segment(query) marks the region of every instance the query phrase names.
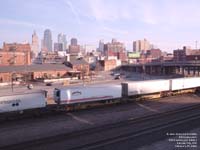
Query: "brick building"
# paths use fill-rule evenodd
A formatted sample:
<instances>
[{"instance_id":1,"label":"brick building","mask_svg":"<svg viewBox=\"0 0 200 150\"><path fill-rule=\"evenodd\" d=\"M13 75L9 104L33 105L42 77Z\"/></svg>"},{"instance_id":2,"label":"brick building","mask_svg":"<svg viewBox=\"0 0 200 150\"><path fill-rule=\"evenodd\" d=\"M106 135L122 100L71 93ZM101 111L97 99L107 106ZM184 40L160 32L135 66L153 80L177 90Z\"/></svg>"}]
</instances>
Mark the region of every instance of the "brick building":
<instances>
[{"instance_id":1,"label":"brick building","mask_svg":"<svg viewBox=\"0 0 200 150\"><path fill-rule=\"evenodd\" d=\"M51 63L53 64L58 63L62 64L63 63L70 58L67 58L70 56L63 54L63 56L60 56L58 51L55 52L44 52L40 53L38 57L36 58L34 63L39 64L51 64Z\"/></svg>"},{"instance_id":2,"label":"brick building","mask_svg":"<svg viewBox=\"0 0 200 150\"><path fill-rule=\"evenodd\" d=\"M80 45L69 45L69 52L70 54L74 54L75 55L76 54L77 56L80 51Z\"/></svg>"},{"instance_id":3,"label":"brick building","mask_svg":"<svg viewBox=\"0 0 200 150\"><path fill-rule=\"evenodd\" d=\"M137 63L142 64L144 64L152 62L152 59L149 55L149 57L145 54L141 54L140 58L137 60Z\"/></svg>"},{"instance_id":4,"label":"brick building","mask_svg":"<svg viewBox=\"0 0 200 150\"><path fill-rule=\"evenodd\" d=\"M174 57L174 61L186 61L186 51L178 49L179 50L174 50L173 53Z\"/></svg>"},{"instance_id":5,"label":"brick building","mask_svg":"<svg viewBox=\"0 0 200 150\"><path fill-rule=\"evenodd\" d=\"M103 70L101 71L108 71L116 68L117 66L117 61L114 59L110 60L103 60L99 61L100 65L101 65Z\"/></svg>"},{"instance_id":6,"label":"brick building","mask_svg":"<svg viewBox=\"0 0 200 150\"><path fill-rule=\"evenodd\" d=\"M42 78L43 79L60 78L66 77L68 76L68 72L72 69L62 64L43 64L41 65L33 65L30 69L34 71L31 75L33 80Z\"/></svg>"},{"instance_id":7,"label":"brick building","mask_svg":"<svg viewBox=\"0 0 200 150\"><path fill-rule=\"evenodd\" d=\"M189 61L198 61L199 63L200 59L200 55L188 55L187 57L186 55L186 60Z\"/></svg>"},{"instance_id":8,"label":"brick building","mask_svg":"<svg viewBox=\"0 0 200 150\"><path fill-rule=\"evenodd\" d=\"M137 58L137 59L134 63L144 64L146 63L157 62L161 62L163 57L162 56L162 51L159 49L150 49L152 50L147 50L146 53L141 53L139 58Z\"/></svg>"},{"instance_id":9,"label":"brick building","mask_svg":"<svg viewBox=\"0 0 200 150\"><path fill-rule=\"evenodd\" d=\"M164 62L172 62L174 58L172 53L168 53L164 52L162 54L161 60Z\"/></svg>"},{"instance_id":10,"label":"brick building","mask_svg":"<svg viewBox=\"0 0 200 150\"><path fill-rule=\"evenodd\" d=\"M189 61L200 61L200 50L194 50L190 51L189 55L186 55L186 60Z\"/></svg>"},{"instance_id":11,"label":"brick building","mask_svg":"<svg viewBox=\"0 0 200 150\"><path fill-rule=\"evenodd\" d=\"M40 79L45 79L60 78L65 77L67 76L69 71L72 69L62 64L38 64L36 65L27 65L9 66L4 66L0 67L0 82L10 82L12 79L13 77L13 80L19 80L17 79L29 81Z\"/></svg>"},{"instance_id":12,"label":"brick building","mask_svg":"<svg viewBox=\"0 0 200 150\"><path fill-rule=\"evenodd\" d=\"M30 44L21 44L13 43L9 44L5 43L3 44L3 48L4 49L0 50L0 64L1 66L18 65L30 65L31 63L31 49Z\"/></svg>"},{"instance_id":13,"label":"brick building","mask_svg":"<svg viewBox=\"0 0 200 150\"><path fill-rule=\"evenodd\" d=\"M192 49L184 46L183 49L174 50L173 52L174 54L174 61L195 61L200 60L199 57L200 59L200 50L198 49Z\"/></svg>"},{"instance_id":14,"label":"brick building","mask_svg":"<svg viewBox=\"0 0 200 150\"><path fill-rule=\"evenodd\" d=\"M159 49L150 49L152 50L147 50L147 55L152 58L155 59L159 59L162 55L162 51Z\"/></svg>"},{"instance_id":15,"label":"brick building","mask_svg":"<svg viewBox=\"0 0 200 150\"><path fill-rule=\"evenodd\" d=\"M117 40L112 40L112 42L110 43L105 44L104 46L104 50L105 56L109 57L110 56L116 56L117 58L118 59L122 61L126 61L127 58L125 50L124 44L120 42L115 41Z\"/></svg>"},{"instance_id":16,"label":"brick building","mask_svg":"<svg viewBox=\"0 0 200 150\"><path fill-rule=\"evenodd\" d=\"M68 72L73 76L73 73L76 77L77 75L80 79L82 77L80 76L85 76L89 75L90 70L90 66L89 63L87 63L84 59L80 58L81 59L72 60L68 62L65 62L66 66L70 67L71 69L72 67L72 71Z\"/></svg>"}]
</instances>

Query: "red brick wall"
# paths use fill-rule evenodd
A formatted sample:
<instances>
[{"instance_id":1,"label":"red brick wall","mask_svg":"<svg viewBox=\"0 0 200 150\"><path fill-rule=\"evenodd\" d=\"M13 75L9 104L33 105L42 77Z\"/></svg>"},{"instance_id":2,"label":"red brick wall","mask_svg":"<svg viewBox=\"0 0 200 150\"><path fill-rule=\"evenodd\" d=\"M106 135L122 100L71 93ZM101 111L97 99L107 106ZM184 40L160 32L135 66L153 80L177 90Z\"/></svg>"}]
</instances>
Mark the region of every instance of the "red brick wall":
<instances>
[{"instance_id":1,"label":"red brick wall","mask_svg":"<svg viewBox=\"0 0 200 150\"><path fill-rule=\"evenodd\" d=\"M30 44L21 44L13 43L9 44L5 43L4 42L2 51L0 51L0 65L30 65L31 63L31 49Z\"/></svg>"},{"instance_id":2,"label":"red brick wall","mask_svg":"<svg viewBox=\"0 0 200 150\"><path fill-rule=\"evenodd\" d=\"M115 56L119 59L123 61L127 60L126 59L126 55L124 47L122 43L118 42L113 42L115 43L108 43L104 45L104 49L106 57L107 56Z\"/></svg>"},{"instance_id":3,"label":"red brick wall","mask_svg":"<svg viewBox=\"0 0 200 150\"><path fill-rule=\"evenodd\" d=\"M162 53L160 49L150 49L152 50L147 50L147 54L148 54L153 58L160 58Z\"/></svg>"},{"instance_id":4,"label":"red brick wall","mask_svg":"<svg viewBox=\"0 0 200 150\"><path fill-rule=\"evenodd\" d=\"M186 60L186 52L183 50L174 50L173 55L174 53L174 60L177 61L182 61Z\"/></svg>"},{"instance_id":5,"label":"red brick wall","mask_svg":"<svg viewBox=\"0 0 200 150\"><path fill-rule=\"evenodd\" d=\"M71 54L75 53L79 53L80 51L80 46L78 45L69 45L69 53Z\"/></svg>"},{"instance_id":6,"label":"red brick wall","mask_svg":"<svg viewBox=\"0 0 200 150\"><path fill-rule=\"evenodd\" d=\"M116 60L105 60L104 63L104 70L106 71L111 70L115 68L116 68Z\"/></svg>"},{"instance_id":7,"label":"red brick wall","mask_svg":"<svg viewBox=\"0 0 200 150\"><path fill-rule=\"evenodd\" d=\"M3 82L10 82L11 80L11 74L9 73L0 73L0 83Z\"/></svg>"},{"instance_id":8,"label":"red brick wall","mask_svg":"<svg viewBox=\"0 0 200 150\"><path fill-rule=\"evenodd\" d=\"M29 73L29 77L28 79L30 80L40 78L51 78L62 77L66 75L67 73L68 72L64 70L62 71L45 71L39 72L41 71ZM11 82L11 73L0 73L0 83L3 82ZM18 74L20 74L19 72Z\"/></svg>"},{"instance_id":9,"label":"red brick wall","mask_svg":"<svg viewBox=\"0 0 200 150\"><path fill-rule=\"evenodd\" d=\"M122 52L120 53L118 53L118 59L122 61L126 61L127 58L126 53Z\"/></svg>"},{"instance_id":10,"label":"red brick wall","mask_svg":"<svg viewBox=\"0 0 200 150\"><path fill-rule=\"evenodd\" d=\"M30 53L31 49L30 44L25 44L11 43L7 44L9 43L4 43L3 46L3 50L6 51L12 51L25 52L29 51Z\"/></svg>"},{"instance_id":11,"label":"red brick wall","mask_svg":"<svg viewBox=\"0 0 200 150\"><path fill-rule=\"evenodd\" d=\"M30 53L29 51L28 53L22 52L16 52L4 51L0 51L0 66L15 65L29 65L31 64Z\"/></svg>"},{"instance_id":12,"label":"red brick wall","mask_svg":"<svg viewBox=\"0 0 200 150\"><path fill-rule=\"evenodd\" d=\"M186 60L189 61L200 61L200 55L188 55L187 57L186 55Z\"/></svg>"},{"instance_id":13,"label":"red brick wall","mask_svg":"<svg viewBox=\"0 0 200 150\"><path fill-rule=\"evenodd\" d=\"M89 74L89 65L85 65L81 64L82 65L74 65L73 68L74 71L83 71L83 70L87 73L85 74Z\"/></svg>"}]
</instances>

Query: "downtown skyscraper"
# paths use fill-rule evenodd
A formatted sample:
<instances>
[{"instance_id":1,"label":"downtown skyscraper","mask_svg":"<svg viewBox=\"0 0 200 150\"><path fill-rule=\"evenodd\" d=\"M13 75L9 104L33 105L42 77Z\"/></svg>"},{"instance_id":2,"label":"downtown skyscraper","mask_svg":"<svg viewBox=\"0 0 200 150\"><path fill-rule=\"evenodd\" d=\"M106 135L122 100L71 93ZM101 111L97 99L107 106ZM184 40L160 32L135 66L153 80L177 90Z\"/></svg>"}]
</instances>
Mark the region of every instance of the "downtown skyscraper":
<instances>
[{"instance_id":1,"label":"downtown skyscraper","mask_svg":"<svg viewBox=\"0 0 200 150\"><path fill-rule=\"evenodd\" d=\"M59 34L58 35L58 43L61 44L62 44L62 51L64 51L68 48L67 47L66 35L61 33Z\"/></svg>"},{"instance_id":2,"label":"downtown skyscraper","mask_svg":"<svg viewBox=\"0 0 200 150\"><path fill-rule=\"evenodd\" d=\"M148 43L150 42L146 40L148 39L143 39L145 40L141 40L133 41L133 52L142 52L140 51L146 52L146 51L151 49L152 47L150 43Z\"/></svg>"},{"instance_id":3,"label":"downtown skyscraper","mask_svg":"<svg viewBox=\"0 0 200 150\"><path fill-rule=\"evenodd\" d=\"M101 52L105 51L104 50L104 41L102 40L100 40L99 43L98 51Z\"/></svg>"},{"instance_id":4,"label":"downtown skyscraper","mask_svg":"<svg viewBox=\"0 0 200 150\"><path fill-rule=\"evenodd\" d=\"M52 50L52 35L50 30L48 29L47 28L44 32L44 37L42 43L42 50L51 52Z\"/></svg>"},{"instance_id":5,"label":"downtown skyscraper","mask_svg":"<svg viewBox=\"0 0 200 150\"><path fill-rule=\"evenodd\" d=\"M35 31L34 32L32 36L31 52L32 51L34 55L34 57L38 57L37 56L40 51L39 50L39 40L37 35Z\"/></svg>"},{"instance_id":6,"label":"downtown skyscraper","mask_svg":"<svg viewBox=\"0 0 200 150\"><path fill-rule=\"evenodd\" d=\"M71 38L71 45L75 46L79 43L78 42L76 38Z\"/></svg>"}]
</instances>

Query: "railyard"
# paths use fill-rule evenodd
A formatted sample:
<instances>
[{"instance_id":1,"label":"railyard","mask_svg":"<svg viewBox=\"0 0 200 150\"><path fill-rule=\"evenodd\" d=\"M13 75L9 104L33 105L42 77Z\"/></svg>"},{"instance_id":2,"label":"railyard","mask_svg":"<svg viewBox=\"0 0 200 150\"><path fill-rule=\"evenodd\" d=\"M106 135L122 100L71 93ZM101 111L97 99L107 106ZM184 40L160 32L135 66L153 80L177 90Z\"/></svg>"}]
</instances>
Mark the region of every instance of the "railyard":
<instances>
[{"instance_id":1,"label":"railyard","mask_svg":"<svg viewBox=\"0 0 200 150\"><path fill-rule=\"evenodd\" d=\"M198 93L188 94L179 93L179 96L172 96L151 100L134 101L126 103L106 105L99 107L90 108L85 110L56 112L39 115L29 115L25 114L12 117L2 121L0 125L0 149L57 149L55 148L64 149L129 149L130 147L148 149L155 147L160 148L160 143L164 143L166 147L173 148L173 144L166 141L166 133L171 131L190 132L191 129L195 130L195 133L198 133L199 110L194 107L194 111L188 108L188 111L184 110L187 107L192 107L195 105L200 105L200 97ZM108 73L101 76L97 80L87 83L80 81L76 84L68 85L69 88L77 87L85 87L85 84L89 84L89 86L102 86L107 84L113 86L120 86L122 82L138 81L173 78L174 77L157 76L157 77L140 74L135 74L131 76L126 73L127 77L124 77L119 80L114 80L110 73ZM62 89L64 85L58 84L54 84L51 86L47 86L44 84L34 84L34 90L43 89L48 90L47 101L47 106L56 106L53 97L53 88ZM184 78L181 80L172 80L175 81L188 81L190 82L185 82L178 84L178 88L187 88L188 84L183 84L191 82L196 85L200 81L196 79L197 83ZM32 92L24 86L14 86L14 92ZM1 88L0 93L4 94L11 91L10 87ZM172 88L167 80L161 80L167 83L161 87ZM143 88L138 92L145 92L145 90L148 86L142 85L137 87ZM158 91L162 88L159 88L160 84L156 85L155 84L151 86L156 87ZM138 120L142 125L136 125ZM166 126L167 122L172 126ZM190 123L191 126L184 127L184 125L189 125ZM159 125L155 122L164 123ZM179 110L182 114L178 115ZM150 122L147 121L150 116ZM155 132L155 136L151 134ZM171 115L165 115L171 113ZM151 133L150 135L145 133ZM181 126L181 128L176 126ZM171 130L173 128L176 130Z\"/></svg>"},{"instance_id":2,"label":"railyard","mask_svg":"<svg viewBox=\"0 0 200 150\"><path fill-rule=\"evenodd\" d=\"M60 139L60 137L71 135L76 135L89 129L94 128L98 128L104 130L102 126L106 127L108 124L110 125L129 120L129 121L146 116L155 114L159 114L164 112L182 108L188 106L200 104L200 97L194 94L190 95L182 95L164 98L154 101L150 101L134 102L126 104L116 105L110 106L106 106L102 108L98 108L86 110L81 110L77 112L67 112L50 116L31 118L24 119L20 120L1 123L0 128L0 133L1 149L30 149L31 146L33 150L34 149L55 149L55 147L62 149L70 149L77 146L81 146L77 139L63 138ZM78 139L83 145L85 141L86 142L92 143L95 141L89 141L84 138ZM102 136L99 131L95 137ZM42 141L48 141L49 138L50 142L45 143L40 143ZM57 141L53 139L57 137L59 140ZM130 130L132 128L128 127L128 130ZM120 129L119 132L117 130L116 132L121 133ZM85 136L88 135L87 131ZM71 139L71 145L69 144ZM139 126L137 129L141 128ZM95 139L93 135L93 139Z\"/></svg>"},{"instance_id":3,"label":"railyard","mask_svg":"<svg viewBox=\"0 0 200 150\"><path fill-rule=\"evenodd\" d=\"M158 1L126 1L84 0L74 1L70 0L52 1L45 0L39 1L8 0L1 2L0 31L0 86L0 150L200 150L200 53L198 28L200 23L197 19L200 15L199 6L200 2L194 1L169 2L165 0Z\"/></svg>"}]
</instances>

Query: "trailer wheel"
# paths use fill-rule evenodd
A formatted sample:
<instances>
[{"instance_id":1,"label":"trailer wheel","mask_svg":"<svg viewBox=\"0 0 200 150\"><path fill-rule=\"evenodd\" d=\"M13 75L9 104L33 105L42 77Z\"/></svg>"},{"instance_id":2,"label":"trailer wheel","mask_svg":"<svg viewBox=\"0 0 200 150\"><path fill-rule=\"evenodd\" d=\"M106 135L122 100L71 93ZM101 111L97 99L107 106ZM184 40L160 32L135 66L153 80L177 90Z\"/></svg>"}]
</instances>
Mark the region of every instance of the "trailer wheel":
<instances>
[{"instance_id":1,"label":"trailer wheel","mask_svg":"<svg viewBox=\"0 0 200 150\"><path fill-rule=\"evenodd\" d=\"M19 112L20 115L24 114L24 111L22 110L20 111Z\"/></svg>"}]
</instances>

